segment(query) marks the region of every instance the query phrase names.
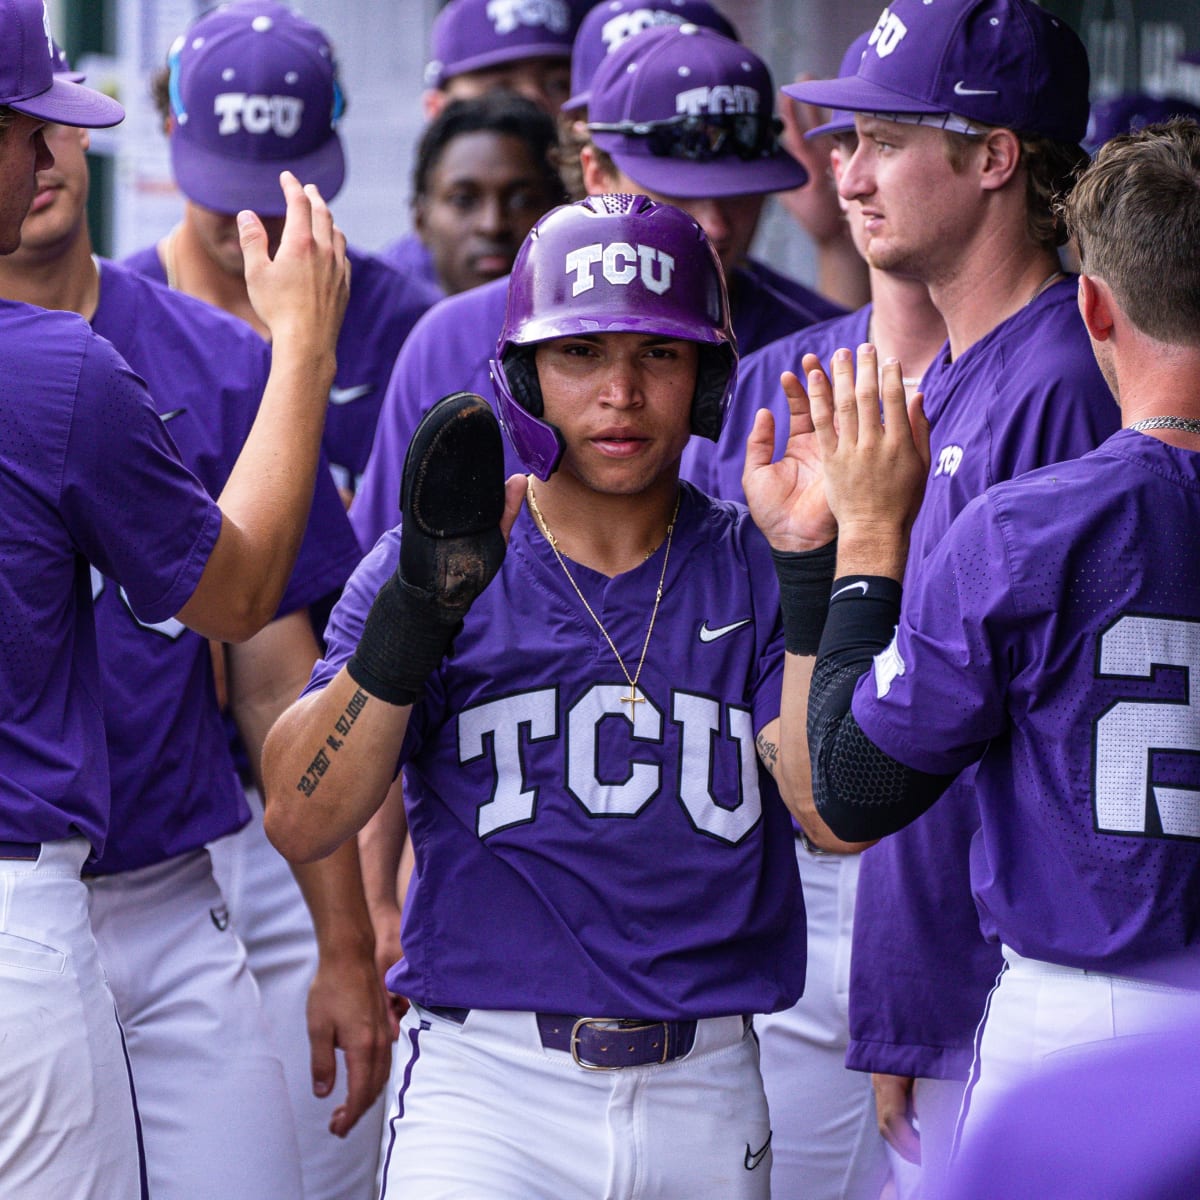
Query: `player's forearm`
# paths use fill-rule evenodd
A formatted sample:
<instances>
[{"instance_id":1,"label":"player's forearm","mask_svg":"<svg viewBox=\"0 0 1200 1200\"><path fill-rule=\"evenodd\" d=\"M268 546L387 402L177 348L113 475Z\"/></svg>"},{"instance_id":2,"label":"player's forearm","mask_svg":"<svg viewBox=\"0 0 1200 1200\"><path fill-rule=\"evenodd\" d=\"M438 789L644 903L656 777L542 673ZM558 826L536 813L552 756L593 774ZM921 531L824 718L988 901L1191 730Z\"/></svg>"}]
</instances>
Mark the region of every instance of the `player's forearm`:
<instances>
[{"instance_id":1,"label":"player's forearm","mask_svg":"<svg viewBox=\"0 0 1200 1200\"><path fill-rule=\"evenodd\" d=\"M396 778L382 804L358 834L358 844L364 890L369 907L399 908L398 880L401 858L407 830L407 821L404 806L401 777Z\"/></svg>"},{"instance_id":2,"label":"player's forearm","mask_svg":"<svg viewBox=\"0 0 1200 1200\"><path fill-rule=\"evenodd\" d=\"M263 752L263 776L265 791L265 826L269 838L290 862L311 862L331 853L360 829L381 804L392 781L411 707L390 704L364 691L343 668L324 690L302 697L286 711L268 735Z\"/></svg>"},{"instance_id":3,"label":"player's forearm","mask_svg":"<svg viewBox=\"0 0 1200 1200\"><path fill-rule=\"evenodd\" d=\"M320 954L323 958L336 959L345 956L373 961L374 936L366 901L357 845L355 839L349 839L328 856L312 863L292 863L292 870L312 918Z\"/></svg>"}]
</instances>

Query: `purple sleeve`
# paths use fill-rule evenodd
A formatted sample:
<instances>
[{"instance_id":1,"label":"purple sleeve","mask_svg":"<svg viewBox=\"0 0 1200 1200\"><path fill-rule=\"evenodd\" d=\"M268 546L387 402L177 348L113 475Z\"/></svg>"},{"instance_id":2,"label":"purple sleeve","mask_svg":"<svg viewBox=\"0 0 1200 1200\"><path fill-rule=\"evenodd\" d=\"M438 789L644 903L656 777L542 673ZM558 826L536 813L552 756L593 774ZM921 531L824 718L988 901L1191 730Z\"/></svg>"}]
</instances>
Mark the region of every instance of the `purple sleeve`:
<instances>
[{"instance_id":1,"label":"purple sleeve","mask_svg":"<svg viewBox=\"0 0 1200 1200\"><path fill-rule=\"evenodd\" d=\"M381 586L395 569L399 559L400 529L393 529L384 535L352 574L331 614L325 632L326 648L324 657L315 664L309 681L301 695L323 689L346 663L355 650L368 613Z\"/></svg>"},{"instance_id":2,"label":"purple sleeve","mask_svg":"<svg viewBox=\"0 0 1200 1200\"><path fill-rule=\"evenodd\" d=\"M106 340L93 336L84 348L59 498L63 519L82 555L123 586L139 619L152 624L174 616L192 596L217 539L221 524L220 510L191 472L182 463L141 382Z\"/></svg>"},{"instance_id":3,"label":"purple sleeve","mask_svg":"<svg viewBox=\"0 0 1200 1200\"><path fill-rule=\"evenodd\" d=\"M871 741L892 758L915 770L937 775L955 774L981 757L989 741L1004 732L1007 722L1008 668L1013 660L1008 629L1014 627L1009 558L1002 531L986 495L969 504L924 564L918 578L905 595L896 637L857 683L851 711Z\"/></svg>"}]
</instances>

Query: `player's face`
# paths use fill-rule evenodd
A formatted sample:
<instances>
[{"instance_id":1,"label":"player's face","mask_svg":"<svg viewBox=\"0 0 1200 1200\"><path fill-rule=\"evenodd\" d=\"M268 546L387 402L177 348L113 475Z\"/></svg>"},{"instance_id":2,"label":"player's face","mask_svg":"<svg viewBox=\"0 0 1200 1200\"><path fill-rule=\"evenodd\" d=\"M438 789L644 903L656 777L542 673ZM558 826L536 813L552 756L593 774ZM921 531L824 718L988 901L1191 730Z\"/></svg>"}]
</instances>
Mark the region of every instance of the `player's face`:
<instances>
[{"instance_id":1,"label":"player's face","mask_svg":"<svg viewBox=\"0 0 1200 1200\"><path fill-rule=\"evenodd\" d=\"M535 358L544 404L544 418L559 428L567 445L560 469L599 493L633 495L650 488L667 470L676 470L690 435L690 416L698 365L698 345L692 342L635 333L605 333L561 338L538 344Z\"/></svg>"},{"instance_id":2,"label":"player's face","mask_svg":"<svg viewBox=\"0 0 1200 1200\"><path fill-rule=\"evenodd\" d=\"M185 208L185 218L210 260L229 275L241 277L245 271L235 214L227 214L208 209L189 201ZM269 252L273 257L279 246L284 223L284 217L267 217L262 219L267 233Z\"/></svg>"},{"instance_id":3,"label":"player's face","mask_svg":"<svg viewBox=\"0 0 1200 1200\"><path fill-rule=\"evenodd\" d=\"M37 173L53 166L53 157L44 137L45 122L21 113L13 113L10 125L0 136L0 254L10 254L20 245L22 225L37 191Z\"/></svg>"},{"instance_id":4,"label":"player's face","mask_svg":"<svg viewBox=\"0 0 1200 1200\"><path fill-rule=\"evenodd\" d=\"M473 99L492 91L505 90L515 92L536 104L553 118L557 118L561 106L570 96L570 59L565 57L534 57L458 75L448 80L442 89L443 105L457 99Z\"/></svg>"},{"instance_id":5,"label":"player's face","mask_svg":"<svg viewBox=\"0 0 1200 1200\"><path fill-rule=\"evenodd\" d=\"M834 144L830 152L830 167L835 183L839 187L847 164L853 156L857 147L857 134L853 131L835 135ZM839 193L838 202L844 214L853 244L861 257L866 258L867 236L861 206L847 201Z\"/></svg>"},{"instance_id":6,"label":"player's face","mask_svg":"<svg viewBox=\"0 0 1200 1200\"><path fill-rule=\"evenodd\" d=\"M414 213L416 230L431 252L439 280L449 294L454 294L509 273L517 250L534 223L557 199L546 192L543 175L522 139L486 130L463 134L449 142L429 176L427 194L419 199Z\"/></svg>"},{"instance_id":7,"label":"player's face","mask_svg":"<svg viewBox=\"0 0 1200 1200\"><path fill-rule=\"evenodd\" d=\"M949 162L944 134L936 128L894 122L860 114L856 119L858 146L842 168L838 193L849 206L852 217L861 221L867 260L873 267L930 281L958 257L961 247L980 222L980 193L967 171L956 171Z\"/></svg>"},{"instance_id":8,"label":"player's face","mask_svg":"<svg viewBox=\"0 0 1200 1200\"><path fill-rule=\"evenodd\" d=\"M612 177L611 191L646 195L656 201L672 205L689 214L701 226L716 250L726 275L744 261L755 233L765 199L764 195L741 195L704 199L676 197L649 190L618 169Z\"/></svg>"},{"instance_id":9,"label":"player's face","mask_svg":"<svg viewBox=\"0 0 1200 1200\"><path fill-rule=\"evenodd\" d=\"M70 248L85 228L89 178L85 152L90 144L88 130L50 123L42 131L54 160L50 166L38 171L36 193L21 230L21 246L15 253L15 262L30 258L47 259Z\"/></svg>"}]
</instances>

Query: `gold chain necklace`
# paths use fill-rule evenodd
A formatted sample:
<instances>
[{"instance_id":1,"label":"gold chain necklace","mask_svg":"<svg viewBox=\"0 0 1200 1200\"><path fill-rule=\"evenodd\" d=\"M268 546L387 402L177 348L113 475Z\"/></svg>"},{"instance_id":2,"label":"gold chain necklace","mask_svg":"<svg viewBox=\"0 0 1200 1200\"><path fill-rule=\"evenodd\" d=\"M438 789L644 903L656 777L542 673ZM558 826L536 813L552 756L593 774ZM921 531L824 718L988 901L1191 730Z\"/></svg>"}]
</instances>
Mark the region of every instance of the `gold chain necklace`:
<instances>
[{"instance_id":1,"label":"gold chain necklace","mask_svg":"<svg viewBox=\"0 0 1200 1200\"><path fill-rule=\"evenodd\" d=\"M631 707L630 714L632 718L635 703L644 702L644 697L638 694L637 685L641 675L660 603L662 598L672 540L681 498L677 492L674 510L666 533L664 558L653 609L637 667L636 672L631 676L613 640L572 576L560 551L555 537L549 529L536 501L532 476L527 478L527 499L537 524L550 546L568 581L586 610L601 632L613 653L629 685L629 695L621 697L621 703L629 703Z\"/></svg>"}]
</instances>

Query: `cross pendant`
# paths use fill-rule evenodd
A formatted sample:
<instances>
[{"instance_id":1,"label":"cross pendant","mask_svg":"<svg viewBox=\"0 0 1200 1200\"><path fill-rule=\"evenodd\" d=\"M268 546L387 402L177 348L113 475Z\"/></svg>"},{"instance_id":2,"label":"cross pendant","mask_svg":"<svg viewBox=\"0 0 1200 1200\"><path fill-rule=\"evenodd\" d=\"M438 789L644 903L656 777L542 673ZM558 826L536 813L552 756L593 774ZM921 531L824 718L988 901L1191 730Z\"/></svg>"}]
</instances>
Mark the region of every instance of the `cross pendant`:
<instances>
[{"instance_id":1,"label":"cross pendant","mask_svg":"<svg viewBox=\"0 0 1200 1200\"><path fill-rule=\"evenodd\" d=\"M630 694L621 698L621 703L629 703L631 706L631 715L634 711L633 706L637 703L645 702L644 697L639 695L635 686L631 682L630 687Z\"/></svg>"}]
</instances>

